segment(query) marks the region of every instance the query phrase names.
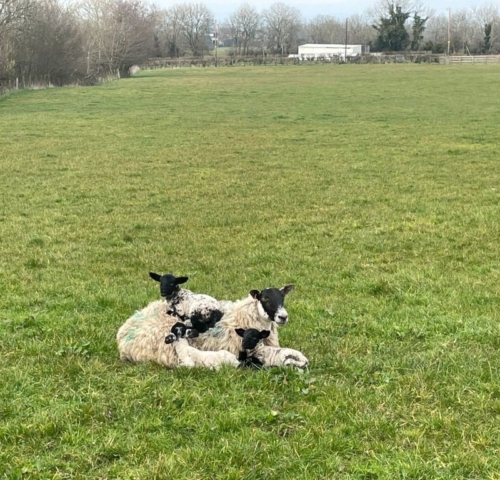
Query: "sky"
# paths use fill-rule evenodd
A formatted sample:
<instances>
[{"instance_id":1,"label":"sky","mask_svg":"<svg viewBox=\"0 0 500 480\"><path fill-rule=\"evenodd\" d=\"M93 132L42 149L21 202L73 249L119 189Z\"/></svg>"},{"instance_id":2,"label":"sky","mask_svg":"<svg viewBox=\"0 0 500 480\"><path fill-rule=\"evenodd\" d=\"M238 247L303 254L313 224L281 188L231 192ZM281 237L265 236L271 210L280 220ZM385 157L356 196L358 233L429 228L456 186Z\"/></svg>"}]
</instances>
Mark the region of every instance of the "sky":
<instances>
[{"instance_id":1,"label":"sky","mask_svg":"<svg viewBox=\"0 0 500 480\"><path fill-rule=\"evenodd\" d=\"M304 19L309 20L317 15L321 14L334 16L338 19L343 19L354 14L362 14L377 3L377 0L359 0L355 1L349 0L312 0L310 3L303 0L279 0L300 10ZM173 4L195 2L199 1L207 6L214 14L217 20L222 21L235 11L240 4L245 1L215 0L149 0L161 8L167 8ZM437 14L446 13L450 7L451 11L490 4L497 4L498 0L420 0L424 6L433 9ZM260 12L276 1L274 0L246 0L246 3L255 6Z\"/></svg>"}]
</instances>

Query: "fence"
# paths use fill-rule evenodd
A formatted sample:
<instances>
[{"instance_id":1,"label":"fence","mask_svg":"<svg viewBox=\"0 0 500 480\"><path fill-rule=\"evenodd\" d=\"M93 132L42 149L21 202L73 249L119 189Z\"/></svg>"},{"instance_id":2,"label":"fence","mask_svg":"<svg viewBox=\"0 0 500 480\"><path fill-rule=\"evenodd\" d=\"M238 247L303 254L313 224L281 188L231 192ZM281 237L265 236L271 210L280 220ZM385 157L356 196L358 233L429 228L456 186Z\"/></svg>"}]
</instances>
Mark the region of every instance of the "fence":
<instances>
[{"instance_id":1,"label":"fence","mask_svg":"<svg viewBox=\"0 0 500 480\"><path fill-rule=\"evenodd\" d=\"M26 89L31 90L35 90L49 88L56 86L70 85L73 86L84 86L102 84L120 78L120 74L117 70L115 73L109 73L108 75L92 76L86 76L74 77L64 82L58 81L58 78L53 82L49 75L37 76L22 76L14 78L12 77L0 77L0 96L13 91Z\"/></svg>"},{"instance_id":2,"label":"fence","mask_svg":"<svg viewBox=\"0 0 500 480\"><path fill-rule=\"evenodd\" d=\"M469 55L471 56L444 56L440 59L440 63L445 64L483 64L500 63L500 55L483 55L475 56Z\"/></svg>"},{"instance_id":3,"label":"fence","mask_svg":"<svg viewBox=\"0 0 500 480\"><path fill-rule=\"evenodd\" d=\"M216 62L215 57L197 58L186 57L172 58L151 58L139 66L142 69L154 69L175 68L198 67L230 66L271 65L288 65L298 63L297 59L285 57L262 56L248 57L237 57L219 57Z\"/></svg>"},{"instance_id":4,"label":"fence","mask_svg":"<svg viewBox=\"0 0 500 480\"><path fill-rule=\"evenodd\" d=\"M22 89L37 89L48 88L53 86L50 80L50 76L46 75L46 76L25 76L14 78L0 78L0 95L7 93L11 91Z\"/></svg>"},{"instance_id":5,"label":"fence","mask_svg":"<svg viewBox=\"0 0 500 480\"><path fill-rule=\"evenodd\" d=\"M241 56L221 57L216 61L214 57L198 58L185 57L175 58L150 58L139 67L142 69L152 69L175 68L227 66L284 65L325 64L341 64L346 63L359 64L374 63L378 64L383 63L439 63L440 59L440 55L427 54L408 54L384 54L349 56L345 59L340 56L317 56L312 59L304 59L296 57L264 56L255 56L245 57Z\"/></svg>"}]
</instances>

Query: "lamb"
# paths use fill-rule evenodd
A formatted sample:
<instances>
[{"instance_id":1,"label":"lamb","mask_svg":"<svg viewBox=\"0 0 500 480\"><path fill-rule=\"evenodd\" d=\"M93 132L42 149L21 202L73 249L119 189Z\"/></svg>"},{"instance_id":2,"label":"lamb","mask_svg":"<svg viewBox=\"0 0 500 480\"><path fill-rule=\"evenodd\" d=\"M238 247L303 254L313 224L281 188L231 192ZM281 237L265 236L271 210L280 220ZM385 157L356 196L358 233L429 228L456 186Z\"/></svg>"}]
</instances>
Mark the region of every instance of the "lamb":
<instances>
[{"instance_id":1,"label":"lamb","mask_svg":"<svg viewBox=\"0 0 500 480\"><path fill-rule=\"evenodd\" d=\"M206 330L214 326L222 317L225 311L229 309L231 302L220 302L211 296L203 294L197 294L187 289L180 288L179 286L187 281L189 277L176 277L172 274L166 274L162 275L152 272L148 273L152 279L160 283L160 292L162 297L165 297L167 306L167 314L175 317L184 322L198 322L195 327L201 331L202 327L201 322L205 323L207 326Z\"/></svg>"},{"instance_id":2,"label":"lamb","mask_svg":"<svg viewBox=\"0 0 500 480\"><path fill-rule=\"evenodd\" d=\"M266 330L260 331L254 328L246 329L239 328L234 331L242 338L242 349L239 354L238 359L244 366L258 368L276 366L292 366L300 368L306 368L309 363L308 359L300 352L294 349L268 346L263 345L262 341L270 336L270 331Z\"/></svg>"},{"instance_id":3,"label":"lamb","mask_svg":"<svg viewBox=\"0 0 500 480\"><path fill-rule=\"evenodd\" d=\"M170 334L165 337L165 343L173 346L179 360L178 365L190 368L195 367L202 367L217 370L224 365L239 367L240 363L235 355L225 350L213 351L201 351L189 345L187 338L195 338L199 336L199 332L195 329L189 328L182 322L177 322L172 326Z\"/></svg>"},{"instance_id":4,"label":"lamb","mask_svg":"<svg viewBox=\"0 0 500 480\"><path fill-rule=\"evenodd\" d=\"M270 336L263 341L270 346L279 347L277 325L282 325L288 322L288 314L284 306L284 298L295 286L287 285L281 289L269 288L262 291L252 290L249 296L235 303L230 311L211 329L195 338L189 339L190 344L202 350L227 350L236 355L240 352L241 338L235 333L235 328L253 328L270 330ZM166 302L162 300L152 302L144 308L133 315L120 327L117 333L117 341L120 358L127 361L140 362L153 361L168 368L173 368L179 364L179 359L173 347L164 343L165 335L179 319L167 314Z\"/></svg>"},{"instance_id":5,"label":"lamb","mask_svg":"<svg viewBox=\"0 0 500 480\"><path fill-rule=\"evenodd\" d=\"M198 337L191 340L192 345L203 350L219 350L224 349L238 356L240 349L241 341L235 331L236 328L253 328L269 330L271 334L263 341L267 346L279 347L278 330L278 325L285 325L288 321L288 314L284 306L284 300L286 295L293 290L294 285L287 285L281 289L273 288L268 288L261 291L252 289L249 296L235 303L230 311L212 328Z\"/></svg>"}]
</instances>

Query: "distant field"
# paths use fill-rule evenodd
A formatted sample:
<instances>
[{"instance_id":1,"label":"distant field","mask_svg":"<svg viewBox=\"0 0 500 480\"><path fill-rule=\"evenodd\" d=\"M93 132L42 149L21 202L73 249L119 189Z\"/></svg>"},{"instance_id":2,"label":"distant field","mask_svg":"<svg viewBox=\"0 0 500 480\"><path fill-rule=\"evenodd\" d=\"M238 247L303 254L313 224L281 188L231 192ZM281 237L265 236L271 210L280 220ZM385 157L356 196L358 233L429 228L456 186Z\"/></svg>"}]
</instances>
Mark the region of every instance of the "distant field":
<instances>
[{"instance_id":1,"label":"distant field","mask_svg":"<svg viewBox=\"0 0 500 480\"><path fill-rule=\"evenodd\" d=\"M414 65L320 66L157 70L98 87L22 92L0 100L0 479L48 479L89 478L202 480L211 479L500 479L500 67L490 66L451 67ZM310 371L167 371L153 364L131 365L119 361L115 343L116 330L133 312L159 296L157 285L147 278L149 270L189 275L188 288L224 299L242 298L251 289L295 283L297 288L286 300L291 322L280 330L281 344L302 350L311 360Z\"/></svg>"}]
</instances>

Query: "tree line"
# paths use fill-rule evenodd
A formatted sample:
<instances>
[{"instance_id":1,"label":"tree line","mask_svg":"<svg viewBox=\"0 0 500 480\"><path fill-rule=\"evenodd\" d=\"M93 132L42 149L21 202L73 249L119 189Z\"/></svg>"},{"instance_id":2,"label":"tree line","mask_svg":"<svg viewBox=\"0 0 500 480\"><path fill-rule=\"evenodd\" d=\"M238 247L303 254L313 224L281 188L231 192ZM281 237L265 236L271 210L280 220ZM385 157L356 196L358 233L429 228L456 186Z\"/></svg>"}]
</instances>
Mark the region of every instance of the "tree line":
<instances>
[{"instance_id":1,"label":"tree line","mask_svg":"<svg viewBox=\"0 0 500 480\"><path fill-rule=\"evenodd\" d=\"M70 4L62 0L0 0L0 84L12 78L45 76L55 85L67 84L75 81L91 83L118 72L125 75L133 64L139 64L152 57L202 56L212 52L215 45L229 47L229 53L240 55L288 54L297 52L298 45L305 43L345 43L370 45L372 51L423 51L459 53L500 53L500 22L499 7L491 5L438 14L424 7L416 0L400 0L397 4L387 0L380 0L368 11L342 19L322 14L306 22L299 10L283 2L275 2L261 12L249 3L240 4L229 17L217 22L213 13L204 3L180 3L163 10L142 0L77 0Z\"/></svg>"}]
</instances>

